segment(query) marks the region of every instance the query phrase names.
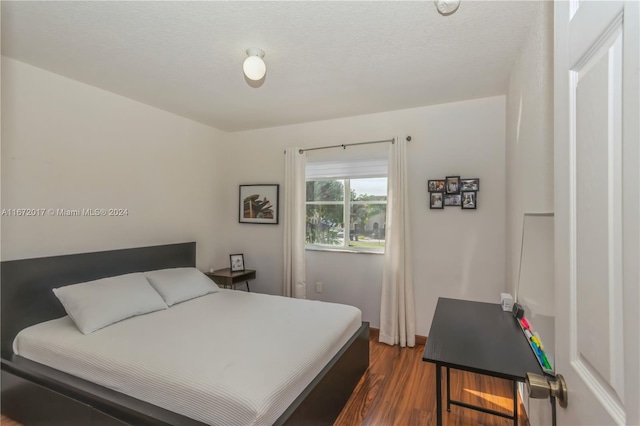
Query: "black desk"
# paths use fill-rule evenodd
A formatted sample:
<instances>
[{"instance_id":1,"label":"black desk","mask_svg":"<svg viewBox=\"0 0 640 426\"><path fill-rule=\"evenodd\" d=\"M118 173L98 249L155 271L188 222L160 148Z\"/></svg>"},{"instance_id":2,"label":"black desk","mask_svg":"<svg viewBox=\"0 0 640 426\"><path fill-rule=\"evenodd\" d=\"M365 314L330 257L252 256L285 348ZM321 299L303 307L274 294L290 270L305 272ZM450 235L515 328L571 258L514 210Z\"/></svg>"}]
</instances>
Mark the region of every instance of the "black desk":
<instances>
[{"instance_id":1,"label":"black desk","mask_svg":"<svg viewBox=\"0 0 640 426\"><path fill-rule=\"evenodd\" d=\"M516 320L511 313L502 311L501 305L444 298L439 298L423 355L423 361L436 363L436 397L437 425L442 426L441 367L446 367L447 383L447 411L452 404L512 419L517 426L517 382L524 382L527 371L542 375L544 374ZM512 380L514 395L514 412L513 416L496 411L470 405L450 398L449 369L452 368Z\"/></svg>"}]
</instances>

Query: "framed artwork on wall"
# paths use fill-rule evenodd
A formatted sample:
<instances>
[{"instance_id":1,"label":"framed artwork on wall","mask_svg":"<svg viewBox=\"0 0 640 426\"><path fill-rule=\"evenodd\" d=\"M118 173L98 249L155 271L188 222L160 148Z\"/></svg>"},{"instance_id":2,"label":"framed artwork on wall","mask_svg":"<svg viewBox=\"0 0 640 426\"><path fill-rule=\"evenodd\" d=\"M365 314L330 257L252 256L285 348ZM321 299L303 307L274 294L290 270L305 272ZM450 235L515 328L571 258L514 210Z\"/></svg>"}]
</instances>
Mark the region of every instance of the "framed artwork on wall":
<instances>
[{"instance_id":1,"label":"framed artwork on wall","mask_svg":"<svg viewBox=\"0 0 640 426\"><path fill-rule=\"evenodd\" d=\"M278 224L279 216L279 184L255 184L251 185L239 185L239 223L270 224Z\"/></svg>"},{"instance_id":2,"label":"framed artwork on wall","mask_svg":"<svg viewBox=\"0 0 640 426\"><path fill-rule=\"evenodd\" d=\"M462 178L459 176L448 176L444 179L431 179L427 181L430 209L444 209L444 207L458 207L468 210L477 210L477 196L479 189L479 184L480 178Z\"/></svg>"},{"instance_id":3,"label":"framed artwork on wall","mask_svg":"<svg viewBox=\"0 0 640 426\"><path fill-rule=\"evenodd\" d=\"M460 176L447 176L445 180L446 181L445 185L447 194L458 194L460 191Z\"/></svg>"},{"instance_id":4,"label":"framed artwork on wall","mask_svg":"<svg viewBox=\"0 0 640 426\"><path fill-rule=\"evenodd\" d=\"M445 188L445 180L428 180L428 191L431 192L444 192Z\"/></svg>"},{"instance_id":5,"label":"framed artwork on wall","mask_svg":"<svg viewBox=\"0 0 640 426\"><path fill-rule=\"evenodd\" d=\"M453 206L460 207L461 205L461 195L459 194L445 194L444 197L444 205L447 207Z\"/></svg>"},{"instance_id":6,"label":"framed artwork on wall","mask_svg":"<svg viewBox=\"0 0 640 426\"><path fill-rule=\"evenodd\" d=\"M443 193L433 192L435 193L430 193L430 209L443 209L444 207L444 201L443 199L444 195Z\"/></svg>"},{"instance_id":7,"label":"framed artwork on wall","mask_svg":"<svg viewBox=\"0 0 640 426\"><path fill-rule=\"evenodd\" d=\"M477 209L477 193L475 192L462 192L461 195L462 206L460 207L463 209Z\"/></svg>"},{"instance_id":8,"label":"framed artwork on wall","mask_svg":"<svg viewBox=\"0 0 640 426\"><path fill-rule=\"evenodd\" d=\"M479 189L479 178L474 178L472 179L461 179L460 184L460 188L461 192L474 191L478 191Z\"/></svg>"}]
</instances>

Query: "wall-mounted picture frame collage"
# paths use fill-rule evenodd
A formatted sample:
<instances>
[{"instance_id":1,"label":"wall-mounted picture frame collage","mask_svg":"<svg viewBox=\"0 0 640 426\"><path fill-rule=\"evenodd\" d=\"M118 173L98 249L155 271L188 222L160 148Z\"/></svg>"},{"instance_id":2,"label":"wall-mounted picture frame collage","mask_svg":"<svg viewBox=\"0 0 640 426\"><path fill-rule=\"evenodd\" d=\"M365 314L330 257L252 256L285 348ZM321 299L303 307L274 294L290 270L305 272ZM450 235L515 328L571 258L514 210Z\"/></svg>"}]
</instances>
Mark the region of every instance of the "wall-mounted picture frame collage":
<instances>
[{"instance_id":1,"label":"wall-mounted picture frame collage","mask_svg":"<svg viewBox=\"0 0 640 426\"><path fill-rule=\"evenodd\" d=\"M427 184L429 195L429 205L430 209L443 209L446 207L458 207L465 210L473 210L477 209L477 195L480 185L480 178L462 178L459 176L448 176L443 179L428 180Z\"/></svg>"}]
</instances>

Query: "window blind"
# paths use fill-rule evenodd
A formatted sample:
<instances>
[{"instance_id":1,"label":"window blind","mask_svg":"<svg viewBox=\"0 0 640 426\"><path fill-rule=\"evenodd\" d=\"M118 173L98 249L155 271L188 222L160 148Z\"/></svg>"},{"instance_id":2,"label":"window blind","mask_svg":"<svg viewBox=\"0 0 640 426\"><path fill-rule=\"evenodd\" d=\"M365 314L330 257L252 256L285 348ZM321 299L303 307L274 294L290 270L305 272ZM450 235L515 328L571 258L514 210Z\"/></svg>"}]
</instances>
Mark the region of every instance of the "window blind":
<instances>
[{"instance_id":1,"label":"window blind","mask_svg":"<svg viewBox=\"0 0 640 426\"><path fill-rule=\"evenodd\" d=\"M385 158L372 159L356 160L352 159L348 160L326 160L314 162L307 162L306 167L306 180L334 179L357 178L369 178L374 177L387 176L388 172L388 160Z\"/></svg>"}]
</instances>

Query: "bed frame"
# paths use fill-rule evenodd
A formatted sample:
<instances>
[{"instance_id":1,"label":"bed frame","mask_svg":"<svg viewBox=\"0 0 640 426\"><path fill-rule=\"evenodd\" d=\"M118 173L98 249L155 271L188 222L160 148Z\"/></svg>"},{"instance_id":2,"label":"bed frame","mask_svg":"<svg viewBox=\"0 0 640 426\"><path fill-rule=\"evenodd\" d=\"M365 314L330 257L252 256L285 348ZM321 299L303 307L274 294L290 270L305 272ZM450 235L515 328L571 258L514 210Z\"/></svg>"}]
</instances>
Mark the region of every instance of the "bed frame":
<instances>
[{"instance_id":1,"label":"bed frame","mask_svg":"<svg viewBox=\"0 0 640 426\"><path fill-rule=\"evenodd\" d=\"M13 354L12 342L19 331L29 326L67 315L51 290L56 287L128 273L175 267L195 266L196 244L191 242L176 244L10 261L1 262L1 401L2 413L27 425L93 425L108 426L137 425L161 425L202 426L203 423ZM332 425L369 365L369 324L364 322L359 329L282 415L275 425Z\"/></svg>"}]
</instances>

